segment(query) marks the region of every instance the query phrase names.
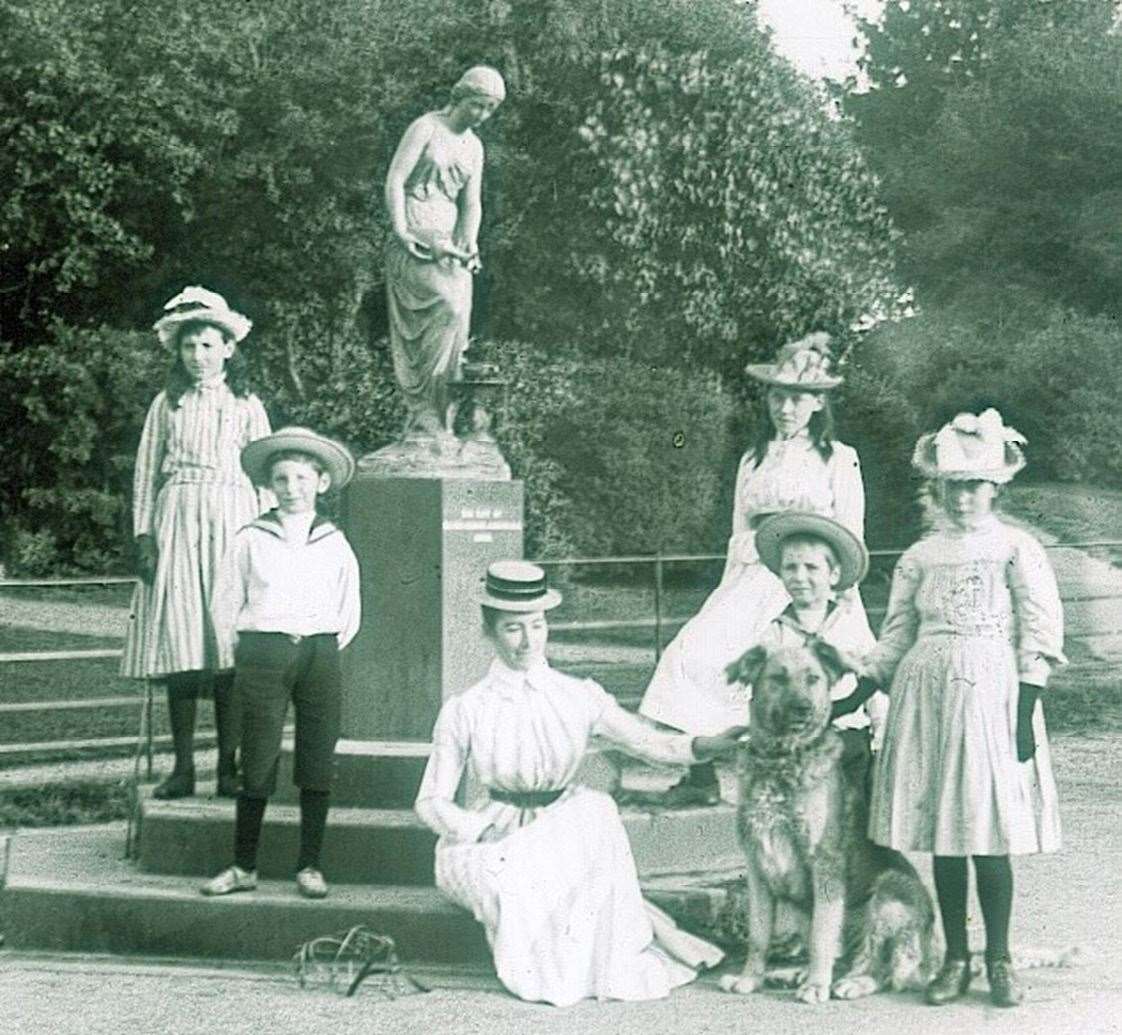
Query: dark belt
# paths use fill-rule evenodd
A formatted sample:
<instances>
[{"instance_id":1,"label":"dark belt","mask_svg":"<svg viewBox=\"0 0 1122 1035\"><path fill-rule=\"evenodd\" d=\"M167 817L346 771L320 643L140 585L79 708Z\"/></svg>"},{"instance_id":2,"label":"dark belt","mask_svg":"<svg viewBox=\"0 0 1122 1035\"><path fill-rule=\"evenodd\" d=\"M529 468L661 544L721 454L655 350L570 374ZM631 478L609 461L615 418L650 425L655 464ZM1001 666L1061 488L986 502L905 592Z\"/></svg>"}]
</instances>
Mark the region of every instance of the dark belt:
<instances>
[{"instance_id":1,"label":"dark belt","mask_svg":"<svg viewBox=\"0 0 1122 1035\"><path fill-rule=\"evenodd\" d=\"M557 801L565 792L565 788L553 790L525 791L509 791L491 787L488 791L491 799L497 801L524 809L545 807Z\"/></svg>"}]
</instances>

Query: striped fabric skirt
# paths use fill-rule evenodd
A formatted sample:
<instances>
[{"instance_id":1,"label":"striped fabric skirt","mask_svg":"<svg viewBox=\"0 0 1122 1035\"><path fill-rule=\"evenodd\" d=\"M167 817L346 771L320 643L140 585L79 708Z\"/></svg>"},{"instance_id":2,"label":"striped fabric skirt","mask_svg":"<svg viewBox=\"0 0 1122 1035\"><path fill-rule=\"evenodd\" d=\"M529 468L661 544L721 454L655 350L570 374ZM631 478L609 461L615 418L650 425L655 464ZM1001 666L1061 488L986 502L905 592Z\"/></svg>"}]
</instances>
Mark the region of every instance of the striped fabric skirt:
<instances>
[{"instance_id":1,"label":"striped fabric skirt","mask_svg":"<svg viewBox=\"0 0 1122 1035\"><path fill-rule=\"evenodd\" d=\"M234 667L232 653L219 650L210 613L210 602L215 573L235 532L258 516L259 499L248 483L211 482L189 483L171 481L161 491L156 502L153 533L159 552L156 572L151 585L139 584L134 593L121 668L123 677L156 679L175 673L205 670L218 671Z\"/></svg>"}]
</instances>

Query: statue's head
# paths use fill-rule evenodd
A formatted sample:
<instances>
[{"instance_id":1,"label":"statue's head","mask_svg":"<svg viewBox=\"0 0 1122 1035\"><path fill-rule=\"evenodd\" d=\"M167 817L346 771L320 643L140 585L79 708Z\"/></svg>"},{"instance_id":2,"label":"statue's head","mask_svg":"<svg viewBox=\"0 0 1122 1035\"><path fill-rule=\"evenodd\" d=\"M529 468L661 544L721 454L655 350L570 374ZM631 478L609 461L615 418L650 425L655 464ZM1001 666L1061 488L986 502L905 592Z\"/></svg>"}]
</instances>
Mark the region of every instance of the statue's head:
<instances>
[{"instance_id":1,"label":"statue's head","mask_svg":"<svg viewBox=\"0 0 1122 1035\"><path fill-rule=\"evenodd\" d=\"M506 98L505 83L501 74L491 66L479 65L470 68L464 73L452 88L451 97L453 104L468 97L483 97L494 101L496 106Z\"/></svg>"}]
</instances>

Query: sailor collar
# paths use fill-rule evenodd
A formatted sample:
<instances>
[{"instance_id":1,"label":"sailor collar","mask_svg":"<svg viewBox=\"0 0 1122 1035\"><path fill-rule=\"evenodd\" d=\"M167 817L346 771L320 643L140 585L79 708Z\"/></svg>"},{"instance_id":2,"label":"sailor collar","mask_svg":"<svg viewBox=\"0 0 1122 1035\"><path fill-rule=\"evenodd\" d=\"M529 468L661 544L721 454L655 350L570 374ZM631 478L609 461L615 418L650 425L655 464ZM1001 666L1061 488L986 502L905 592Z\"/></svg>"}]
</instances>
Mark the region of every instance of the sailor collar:
<instances>
[{"instance_id":1,"label":"sailor collar","mask_svg":"<svg viewBox=\"0 0 1122 1035\"><path fill-rule=\"evenodd\" d=\"M813 632L805 628L800 622L793 603L789 604L779 616L777 621L808 639L820 638L835 621L840 609L836 599L830 599L827 603L826 611L819 629Z\"/></svg>"},{"instance_id":2,"label":"sailor collar","mask_svg":"<svg viewBox=\"0 0 1122 1035\"><path fill-rule=\"evenodd\" d=\"M257 529L268 533L280 539L285 539L284 529L279 516L278 510L275 508L259 516L247 526ZM317 513L312 521L307 540L308 544L316 543L339 531L337 527L330 521Z\"/></svg>"}]
</instances>

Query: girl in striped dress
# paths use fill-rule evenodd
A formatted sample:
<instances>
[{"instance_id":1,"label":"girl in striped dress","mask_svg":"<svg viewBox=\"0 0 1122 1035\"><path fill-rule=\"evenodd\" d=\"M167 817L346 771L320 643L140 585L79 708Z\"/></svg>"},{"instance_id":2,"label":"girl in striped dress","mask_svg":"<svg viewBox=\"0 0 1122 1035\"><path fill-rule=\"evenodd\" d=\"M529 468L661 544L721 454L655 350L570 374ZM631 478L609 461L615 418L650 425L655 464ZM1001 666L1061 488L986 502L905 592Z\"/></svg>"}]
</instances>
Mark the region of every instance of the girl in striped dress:
<instances>
[{"instance_id":1,"label":"girl in striped dress","mask_svg":"<svg viewBox=\"0 0 1122 1035\"><path fill-rule=\"evenodd\" d=\"M218 794L233 797L237 790L235 755L238 736L232 709L233 657L216 638L208 606L215 570L235 532L268 507L240 468L240 451L247 443L270 433L269 419L259 399L247 390L238 345L249 332L251 321L230 309L223 297L200 287L188 287L166 304L164 316L154 325L159 341L174 353L165 388L150 405L140 442L134 476L133 521L141 579L134 594L121 671L126 677L164 681L166 685L175 756L174 772L152 792L158 798L177 798L194 794L194 738L197 697L213 691L218 749Z\"/></svg>"}]
</instances>

